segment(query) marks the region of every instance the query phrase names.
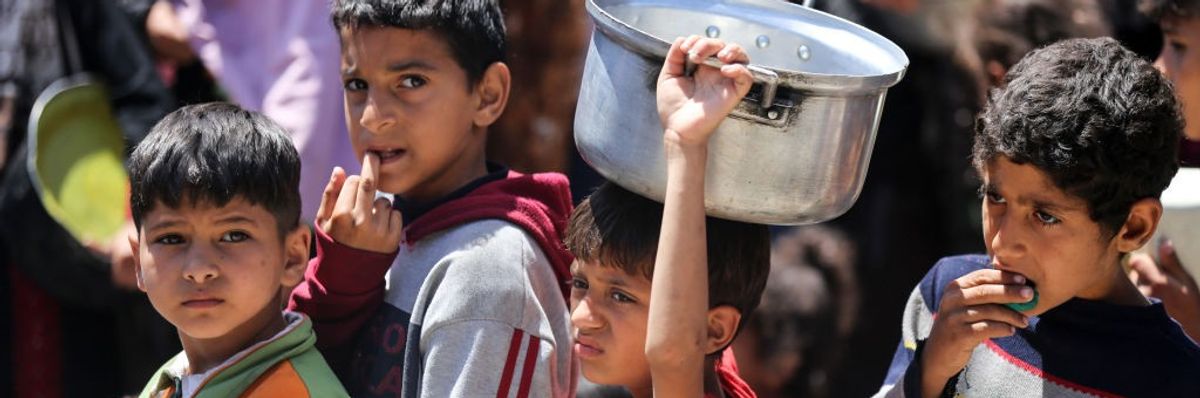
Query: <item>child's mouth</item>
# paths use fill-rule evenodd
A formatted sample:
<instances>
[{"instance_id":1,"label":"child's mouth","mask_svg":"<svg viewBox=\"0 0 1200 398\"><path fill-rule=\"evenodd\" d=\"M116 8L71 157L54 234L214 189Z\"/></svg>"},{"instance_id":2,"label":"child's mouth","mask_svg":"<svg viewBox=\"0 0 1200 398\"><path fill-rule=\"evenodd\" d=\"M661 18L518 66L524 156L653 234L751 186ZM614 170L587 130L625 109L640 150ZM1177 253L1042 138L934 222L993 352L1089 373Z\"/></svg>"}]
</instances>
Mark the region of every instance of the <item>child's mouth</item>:
<instances>
[{"instance_id":1,"label":"child's mouth","mask_svg":"<svg viewBox=\"0 0 1200 398\"><path fill-rule=\"evenodd\" d=\"M1031 310L1037 306L1039 298L1039 294L1036 288L1036 282L1027 278L1025 285L1032 289L1033 289L1033 295L1031 299L1023 303L1006 303L1005 306L1015 311L1022 312Z\"/></svg>"},{"instance_id":2,"label":"child's mouth","mask_svg":"<svg viewBox=\"0 0 1200 398\"><path fill-rule=\"evenodd\" d=\"M393 160L397 159L407 153L405 149L389 149L387 150L369 150L369 152L374 153L378 155L381 163L386 163Z\"/></svg>"}]
</instances>

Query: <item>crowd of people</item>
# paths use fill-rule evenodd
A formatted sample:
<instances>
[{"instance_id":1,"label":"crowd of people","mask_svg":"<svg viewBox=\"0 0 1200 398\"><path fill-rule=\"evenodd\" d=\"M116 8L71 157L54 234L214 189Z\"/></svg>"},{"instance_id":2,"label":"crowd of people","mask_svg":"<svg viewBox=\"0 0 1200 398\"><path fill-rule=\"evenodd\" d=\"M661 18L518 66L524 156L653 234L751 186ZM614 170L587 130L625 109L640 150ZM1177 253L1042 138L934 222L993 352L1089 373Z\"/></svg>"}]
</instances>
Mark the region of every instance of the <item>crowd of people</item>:
<instances>
[{"instance_id":1,"label":"crowd of people","mask_svg":"<svg viewBox=\"0 0 1200 398\"><path fill-rule=\"evenodd\" d=\"M697 36L674 38L655 85L667 165L666 199L658 203L601 178L576 155L570 129L588 33L584 1L448 0L220 1L192 0L1 0L0 10L0 271L0 396L582 396L830 397L835 396L1200 396L1200 294L1173 248L1198 242L1151 240L1164 214L1159 197L1181 167L1200 167L1200 52L1200 0L815 0L810 6L876 30L902 47L911 61L906 77L888 93L865 187L851 211L831 222L805 227L772 227L708 217L703 209L708 141L718 125L750 89L749 56L739 44ZM44 208L31 173L30 121L40 95L55 82L84 72L105 84L112 114L124 133L129 178L128 222L111 240L80 241ZM727 66L685 68L715 56Z\"/></svg>"}]
</instances>

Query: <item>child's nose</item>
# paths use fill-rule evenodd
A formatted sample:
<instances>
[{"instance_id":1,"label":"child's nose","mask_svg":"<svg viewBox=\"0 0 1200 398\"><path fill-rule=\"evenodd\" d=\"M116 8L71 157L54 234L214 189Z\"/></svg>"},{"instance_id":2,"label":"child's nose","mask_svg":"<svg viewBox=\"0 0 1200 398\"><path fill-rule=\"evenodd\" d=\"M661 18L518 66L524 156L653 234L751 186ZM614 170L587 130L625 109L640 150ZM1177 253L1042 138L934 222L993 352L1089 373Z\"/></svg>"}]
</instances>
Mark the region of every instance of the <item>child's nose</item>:
<instances>
[{"instance_id":1,"label":"child's nose","mask_svg":"<svg viewBox=\"0 0 1200 398\"><path fill-rule=\"evenodd\" d=\"M1005 258L1015 258L1023 253L1025 246L1019 230L1020 226L1018 220L1009 219L1008 214L996 219L993 226L994 232L988 244L994 256Z\"/></svg>"},{"instance_id":2,"label":"child's nose","mask_svg":"<svg viewBox=\"0 0 1200 398\"><path fill-rule=\"evenodd\" d=\"M591 305L591 300L585 297L579 301L577 305L571 310L571 322L576 328L583 329L595 329L601 327L603 324L602 320L594 310Z\"/></svg>"},{"instance_id":3,"label":"child's nose","mask_svg":"<svg viewBox=\"0 0 1200 398\"><path fill-rule=\"evenodd\" d=\"M217 264L215 254L202 248L193 248L189 253L184 267L183 274L184 278L195 283L206 283L218 277L220 273Z\"/></svg>"},{"instance_id":4,"label":"child's nose","mask_svg":"<svg viewBox=\"0 0 1200 398\"><path fill-rule=\"evenodd\" d=\"M360 124L365 128L371 132L382 132L396 123L394 115L392 111L393 104L385 98L381 98L377 95L369 95L360 118Z\"/></svg>"}]
</instances>

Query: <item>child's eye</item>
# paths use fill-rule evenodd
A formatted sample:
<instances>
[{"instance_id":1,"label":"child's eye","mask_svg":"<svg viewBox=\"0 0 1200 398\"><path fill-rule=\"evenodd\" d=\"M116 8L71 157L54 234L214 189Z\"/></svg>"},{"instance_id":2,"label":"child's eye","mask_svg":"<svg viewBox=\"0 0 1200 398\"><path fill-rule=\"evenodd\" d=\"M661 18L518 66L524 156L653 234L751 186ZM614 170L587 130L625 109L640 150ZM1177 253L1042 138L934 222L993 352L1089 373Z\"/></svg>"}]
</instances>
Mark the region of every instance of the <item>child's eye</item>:
<instances>
[{"instance_id":1,"label":"child's eye","mask_svg":"<svg viewBox=\"0 0 1200 398\"><path fill-rule=\"evenodd\" d=\"M185 243L183 239L180 235L174 234L168 234L159 237L153 241L156 243L166 245L173 245Z\"/></svg>"},{"instance_id":2,"label":"child's eye","mask_svg":"<svg viewBox=\"0 0 1200 398\"><path fill-rule=\"evenodd\" d=\"M353 78L355 79L347 79L344 83L344 90L352 92L364 91L367 89L367 85L365 81L361 79Z\"/></svg>"},{"instance_id":3,"label":"child's eye","mask_svg":"<svg viewBox=\"0 0 1200 398\"><path fill-rule=\"evenodd\" d=\"M609 295L615 301L621 303L632 303L636 301L630 296L622 292L618 291L614 291Z\"/></svg>"},{"instance_id":4,"label":"child's eye","mask_svg":"<svg viewBox=\"0 0 1200 398\"><path fill-rule=\"evenodd\" d=\"M1167 43L1174 51L1178 53L1182 53L1187 50L1187 46L1181 42L1172 40Z\"/></svg>"},{"instance_id":5,"label":"child's eye","mask_svg":"<svg viewBox=\"0 0 1200 398\"><path fill-rule=\"evenodd\" d=\"M1056 217L1041 210L1033 212L1038 221L1046 225L1054 225L1062 222Z\"/></svg>"},{"instance_id":6,"label":"child's eye","mask_svg":"<svg viewBox=\"0 0 1200 398\"><path fill-rule=\"evenodd\" d=\"M989 202L997 204L1003 204L1007 201L1001 196L994 192L988 191L984 193L985 197Z\"/></svg>"},{"instance_id":7,"label":"child's eye","mask_svg":"<svg viewBox=\"0 0 1200 398\"><path fill-rule=\"evenodd\" d=\"M581 278L575 277L570 282L571 286L573 290L587 290L588 286L587 282Z\"/></svg>"},{"instance_id":8,"label":"child's eye","mask_svg":"<svg viewBox=\"0 0 1200 398\"><path fill-rule=\"evenodd\" d=\"M401 86L405 88L418 88L423 86L427 83L426 79L419 76L406 76L401 79Z\"/></svg>"},{"instance_id":9,"label":"child's eye","mask_svg":"<svg viewBox=\"0 0 1200 398\"><path fill-rule=\"evenodd\" d=\"M249 235L243 232L239 231L232 231L222 234L220 240L223 242L240 242L248 239Z\"/></svg>"}]
</instances>

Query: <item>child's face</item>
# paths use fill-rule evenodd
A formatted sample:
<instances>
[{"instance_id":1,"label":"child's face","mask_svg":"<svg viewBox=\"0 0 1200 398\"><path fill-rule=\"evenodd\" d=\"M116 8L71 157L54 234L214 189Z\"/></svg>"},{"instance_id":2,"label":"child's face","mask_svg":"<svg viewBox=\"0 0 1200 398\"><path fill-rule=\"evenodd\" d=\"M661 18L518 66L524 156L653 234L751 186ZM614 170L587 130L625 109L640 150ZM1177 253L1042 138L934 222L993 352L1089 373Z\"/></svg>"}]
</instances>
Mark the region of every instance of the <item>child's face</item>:
<instances>
[{"instance_id":1,"label":"child's face","mask_svg":"<svg viewBox=\"0 0 1200 398\"><path fill-rule=\"evenodd\" d=\"M1061 190L1038 168L1030 164L1018 165L1003 156L998 156L985 166L982 172L984 195L982 199L982 212L984 239L994 268L1023 275L1033 284L1040 296L1036 307L1024 313L1038 315L1074 297L1110 302L1118 292L1117 285L1124 277L1119 266L1119 252L1113 239L1106 239L1099 224L1090 219L1086 202Z\"/></svg>"},{"instance_id":2,"label":"child's face","mask_svg":"<svg viewBox=\"0 0 1200 398\"><path fill-rule=\"evenodd\" d=\"M183 337L192 339L243 338L254 335L280 314L280 288L295 286L302 276L307 255L307 229L300 227L281 241L274 217L263 207L251 204L240 198L236 198L220 208L204 202L194 205L185 201L175 210L159 202L144 217L137 239L132 241L139 287L147 293L152 304L159 313L177 328Z\"/></svg>"},{"instance_id":3,"label":"child's face","mask_svg":"<svg viewBox=\"0 0 1200 398\"><path fill-rule=\"evenodd\" d=\"M1181 99L1186 122L1185 132L1191 140L1200 140L1200 18L1165 17L1161 22L1164 33L1163 48L1154 64L1173 82L1177 94Z\"/></svg>"},{"instance_id":4,"label":"child's face","mask_svg":"<svg viewBox=\"0 0 1200 398\"><path fill-rule=\"evenodd\" d=\"M649 368L645 358L645 342L651 284L649 280L640 276L632 276L617 268L601 266L592 262L576 260L572 265L571 318L575 331L574 350L581 363L583 375L590 381L600 384L624 386L633 390L647 389L651 384Z\"/></svg>"},{"instance_id":5,"label":"child's face","mask_svg":"<svg viewBox=\"0 0 1200 398\"><path fill-rule=\"evenodd\" d=\"M445 195L476 177L470 173L472 167L482 163L483 130L475 128L474 115L481 102L473 87L469 87L466 73L454 59L445 41L432 31L392 28L361 28L341 30L344 102L350 140L359 159L368 151L380 154L380 190L398 194L410 200L429 200Z\"/></svg>"}]
</instances>

